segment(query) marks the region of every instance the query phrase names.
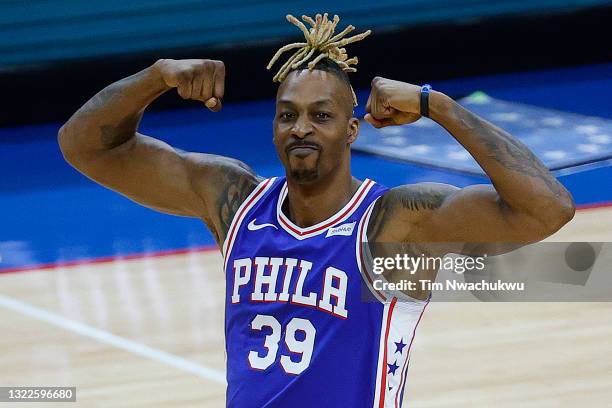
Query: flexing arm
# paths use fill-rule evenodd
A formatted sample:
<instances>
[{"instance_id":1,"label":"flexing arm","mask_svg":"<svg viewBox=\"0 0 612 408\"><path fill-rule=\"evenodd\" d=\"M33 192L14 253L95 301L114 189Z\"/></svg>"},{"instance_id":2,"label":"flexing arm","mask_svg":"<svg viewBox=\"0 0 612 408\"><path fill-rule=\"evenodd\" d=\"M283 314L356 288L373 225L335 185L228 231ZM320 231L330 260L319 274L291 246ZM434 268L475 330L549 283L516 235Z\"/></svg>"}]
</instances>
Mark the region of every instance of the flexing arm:
<instances>
[{"instance_id":1,"label":"flexing arm","mask_svg":"<svg viewBox=\"0 0 612 408\"><path fill-rule=\"evenodd\" d=\"M60 130L58 140L65 159L82 173L101 184L120 193L141 204L160 211L177 215L197 217L205 221L220 243L223 239L236 209L259 181L256 175L245 165L239 161L220 156L180 151L161 141L137 132L138 125L145 109L151 102L168 90L176 87L182 98L203 101L211 111L220 111L224 88L225 69L222 62L209 60L160 60L147 69L110 85L98 93L73 115Z\"/></svg>"},{"instance_id":2,"label":"flexing arm","mask_svg":"<svg viewBox=\"0 0 612 408\"><path fill-rule=\"evenodd\" d=\"M538 241L552 234L571 219L574 213L574 204L570 194L527 147L504 131L467 110L442 93L434 92L430 95L430 118L445 128L475 159L490 178L493 185L477 185L460 189L445 184L427 183L394 188L377 205L378 238L384 240L397 241L489 243L478 249L490 253L503 252L503 247L494 243L529 243ZM366 120L378 127L408 123L420 119L420 87L377 77L373 82L373 92L368 102Z\"/></svg>"}]
</instances>

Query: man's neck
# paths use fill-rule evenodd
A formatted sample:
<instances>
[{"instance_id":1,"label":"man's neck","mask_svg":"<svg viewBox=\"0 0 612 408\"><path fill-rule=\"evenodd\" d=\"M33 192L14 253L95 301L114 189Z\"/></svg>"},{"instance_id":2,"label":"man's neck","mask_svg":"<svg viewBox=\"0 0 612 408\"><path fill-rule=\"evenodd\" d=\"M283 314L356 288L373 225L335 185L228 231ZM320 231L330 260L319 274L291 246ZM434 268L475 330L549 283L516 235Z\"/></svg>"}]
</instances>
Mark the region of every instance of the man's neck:
<instances>
[{"instance_id":1,"label":"man's neck","mask_svg":"<svg viewBox=\"0 0 612 408\"><path fill-rule=\"evenodd\" d=\"M338 172L328 178L311 185L301 185L288 177L287 179L288 187L288 199L284 204L283 209L285 213L293 223L302 228L314 225L327 219L344 207L355 193L361 183L348 172L345 174Z\"/></svg>"}]
</instances>

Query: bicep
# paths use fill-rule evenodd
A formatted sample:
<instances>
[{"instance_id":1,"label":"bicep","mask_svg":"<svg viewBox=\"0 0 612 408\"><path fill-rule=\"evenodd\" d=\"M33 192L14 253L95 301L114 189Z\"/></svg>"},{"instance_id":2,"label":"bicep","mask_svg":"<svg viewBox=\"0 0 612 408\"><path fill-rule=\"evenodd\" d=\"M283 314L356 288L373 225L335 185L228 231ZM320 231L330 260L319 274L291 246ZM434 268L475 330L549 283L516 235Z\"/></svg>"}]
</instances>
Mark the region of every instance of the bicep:
<instances>
[{"instance_id":1,"label":"bicep","mask_svg":"<svg viewBox=\"0 0 612 408\"><path fill-rule=\"evenodd\" d=\"M176 215L191 216L196 216L204 210L204 206L191 187L189 170L183 157L165 142L137 133L136 136L121 145L109 150L95 153L75 164L76 168L91 179L123 195L140 204L159 211Z\"/></svg>"},{"instance_id":2,"label":"bicep","mask_svg":"<svg viewBox=\"0 0 612 408\"><path fill-rule=\"evenodd\" d=\"M492 185L473 185L450 192L444 199L439 208L432 212L429 216L425 226L429 226L432 240L462 243L462 253L477 252L486 252L490 254L497 254L506 252L524 244L531 243L541 226L537 220L527 214L512 209L503 201Z\"/></svg>"},{"instance_id":3,"label":"bicep","mask_svg":"<svg viewBox=\"0 0 612 408\"><path fill-rule=\"evenodd\" d=\"M120 146L98 154L84 161L77 168L95 181L125 196L138 203L161 212L177 215L201 218L210 223L215 219L214 207L223 188L222 184L227 178L227 173L240 171L244 166L237 165L235 160L220 156L197 153L187 153L173 148L163 141L137 133L135 137Z\"/></svg>"},{"instance_id":4,"label":"bicep","mask_svg":"<svg viewBox=\"0 0 612 408\"><path fill-rule=\"evenodd\" d=\"M477 185L466 187L461 189L450 185L437 183L420 183L395 188L386 193L379 207L378 213L385 214L381 236L391 242L416 242L429 247L435 252L474 253L486 252L490 254L506 252L518 246L506 244L527 243L529 237L533 237L533 231L539 228L537 221L525 215L513 211L504 203L491 185Z\"/></svg>"}]
</instances>

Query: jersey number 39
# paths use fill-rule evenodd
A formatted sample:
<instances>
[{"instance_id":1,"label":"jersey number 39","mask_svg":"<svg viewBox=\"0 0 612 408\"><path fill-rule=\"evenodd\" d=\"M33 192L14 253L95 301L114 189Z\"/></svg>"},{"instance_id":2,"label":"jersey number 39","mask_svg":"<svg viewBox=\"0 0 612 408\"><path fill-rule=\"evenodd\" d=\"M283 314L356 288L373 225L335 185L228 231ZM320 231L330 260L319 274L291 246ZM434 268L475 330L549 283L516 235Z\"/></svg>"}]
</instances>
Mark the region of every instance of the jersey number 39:
<instances>
[{"instance_id":1,"label":"jersey number 39","mask_svg":"<svg viewBox=\"0 0 612 408\"><path fill-rule=\"evenodd\" d=\"M309 366L313 352L314 343L316 334L316 329L309 320L298 318L292 318L286 326L284 340L288 350L297 354L301 354L301 359L297 362L292 360L290 356L284 355L280 355L280 364L286 373L296 375L300 374ZM271 366L276 361L279 345L283 331L281 325L277 319L272 316L266 315L256 315L251 324L251 330L261 331L265 327L270 328L272 332L265 337L264 347L268 352L262 356L256 351L251 350L248 355L248 359L252 368L264 370ZM303 340L298 340L296 336L297 332L303 332L304 336Z\"/></svg>"}]
</instances>

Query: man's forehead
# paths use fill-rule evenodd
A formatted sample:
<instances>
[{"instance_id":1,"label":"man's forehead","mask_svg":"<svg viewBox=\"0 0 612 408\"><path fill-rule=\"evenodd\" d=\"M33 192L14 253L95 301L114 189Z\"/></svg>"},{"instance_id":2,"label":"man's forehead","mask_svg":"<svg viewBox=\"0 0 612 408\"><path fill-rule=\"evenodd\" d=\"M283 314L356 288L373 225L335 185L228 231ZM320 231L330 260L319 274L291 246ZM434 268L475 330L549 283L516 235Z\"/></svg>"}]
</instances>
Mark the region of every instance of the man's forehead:
<instances>
[{"instance_id":1,"label":"man's forehead","mask_svg":"<svg viewBox=\"0 0 612 408\"><path fill-rule=\"evenodd\" d=\"M330 105L334 106L337 105L337 102L330 98L325 97L321 98L317 98L313 100L309 100L301 97L296 99L297 98L289 98L284 96L276 100L278 105L287 104L305 103L309 105L318 105L316 106Z\"/></svg>"},{"instance_id":2,"label":"man's forehead","mask_svg":"<svg viewBox=\"0 0 612 408\"><path fill-rule=\"evenodd\" d=\"M342 86L341 80L331 73L320 70L310 70L293 71L283 82L280 86L277 95L277 103L310 104L316 104L321 105L325 104L338 105L339 88Z\"/></svg>"}]
</instances>

